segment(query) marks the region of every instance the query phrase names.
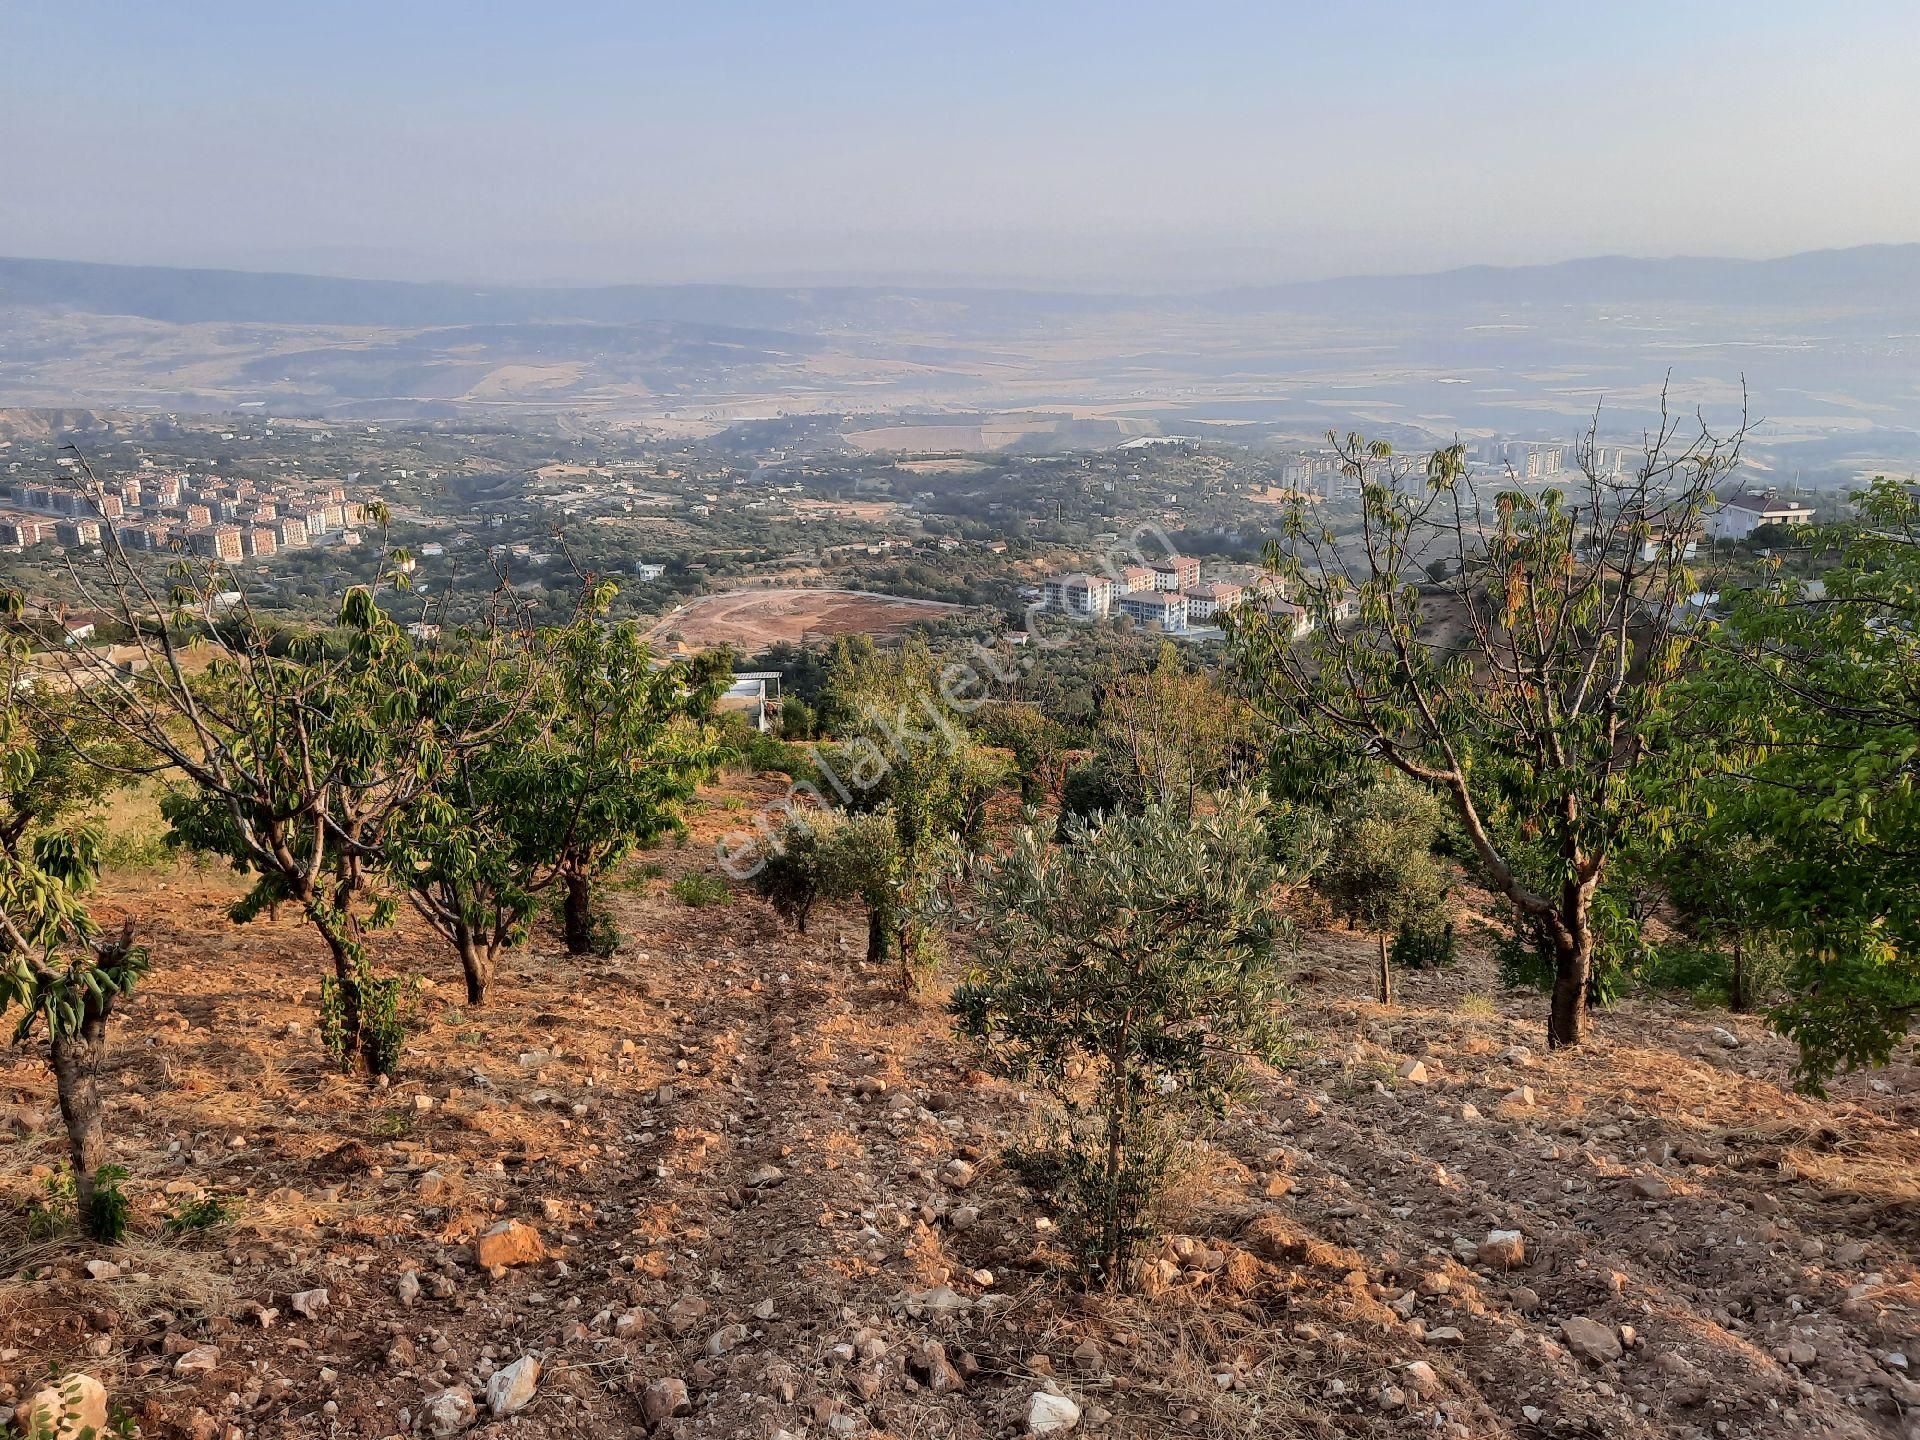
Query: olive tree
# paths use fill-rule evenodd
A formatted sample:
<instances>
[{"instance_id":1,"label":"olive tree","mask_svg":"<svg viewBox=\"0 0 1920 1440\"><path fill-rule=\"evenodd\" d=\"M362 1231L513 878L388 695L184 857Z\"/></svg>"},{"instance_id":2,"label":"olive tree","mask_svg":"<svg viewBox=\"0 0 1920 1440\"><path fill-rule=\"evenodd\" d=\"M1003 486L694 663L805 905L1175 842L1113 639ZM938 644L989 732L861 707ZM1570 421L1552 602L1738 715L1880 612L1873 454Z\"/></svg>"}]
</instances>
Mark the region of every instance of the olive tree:
<instances>
[{"instance_id":1,"label":"olive tree","mask_svg":"<svg viewBox=\"0 0 1920 1440\"><path fill-rule=\"evenodd\" d=\"M1436 929L1443 919L1448 877L1433 848L1441 827L1440 800L1392 771L1387 776L1346 795L1331 808L1324 861L1313 874L1313 886L1348 923L1374 933L1378 946L1377 990L1380 1003L1391 1005L1394 999L1388 933L1409 933Z\"/></svg>"},{"instance_id":2,"label":"olive tree","mask_svg":"<svg viewBox=\"0 0 1920 1440\"><path fill-rule=\"evenodd\" d=\"M938 930L932 921L940 906L939 888L957 857L982 836L989 802L1007 774L1003 759L983 745L960 723L962 716L943 688L932 655L918 642L910 642L893 655L878 654L870 646L848 647L842 666L831 675L821 715L834 717L838 741L822 753L822 776L849 808L885 814L892 827L891 845L872 851L861 867L861 890L869 906L871 960L892 950L904 993L916 993L927 983L939 964Z\"/></svg>"},{"instance_id":3,"label":"olive tree","mask_svg":"<svg viewBox=\"0 0 1920 1440\"><path fill-rule=\"evenodd\" d=\"M893 908L897 891L895 832L892 816L885 810L855 813L829 809L794 814L761 846L752 880L755 890L803 935L816 904L858 902L866 912L868 964L883 962L889 937L893 932Z\"/></svg>"},{"instance_id":4,"label":"olive tree","mask_svg":"<svg viewBox=\"0 0 1920 1440\"><path fill-rule=\"evenodd\" d=\"M1056 1194L1085 1279L1116 1289L1127 1285L1136 1248L1154 1233L1156 1211L1185 1142L1232 1097L1250 1059L1275 1059L1281 1046L1282 967L1288 937L1272 896L1282 878L1274 864L1260 800L1242 791L1210 798L1190 814L1185 804L1154 799L1139 813L1068 819L1060 844L1030 816L998 857L977 860L960 918L976 932L976 962L950 1003L959 1028L999 1071L1042 1089L1056 1107L1050 1134L1018 1158L1035 1184Z\"/></svg>"}]
</instances>

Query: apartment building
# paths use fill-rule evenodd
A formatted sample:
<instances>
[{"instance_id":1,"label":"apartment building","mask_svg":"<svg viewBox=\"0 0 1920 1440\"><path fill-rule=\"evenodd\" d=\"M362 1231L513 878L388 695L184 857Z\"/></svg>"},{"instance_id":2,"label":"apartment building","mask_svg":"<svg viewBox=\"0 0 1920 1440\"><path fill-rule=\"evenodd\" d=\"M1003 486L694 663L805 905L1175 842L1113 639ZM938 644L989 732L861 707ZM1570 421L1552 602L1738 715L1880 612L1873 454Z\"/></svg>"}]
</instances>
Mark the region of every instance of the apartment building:
<instances>
[{"instance_id":1,"label":"apartment building","mask_svg":"<svg viewBox=\"0 0 1920 1440\"><path fill-rule=\"evenodd\" d=\"M1150 590L1124 595L1118 601L1120 611L1142 625L1156 625L1166 632L1178 632L1187 629L1188 603L1185 594L1158 590Z\"/></svg>"},{"instance_id":2,"label":"apartment building","mask_svg":"<svg viewBox=\"0 0 1920 1440\"><path fill-rule=\"evenodd\" d=\"M1082 572L1052 577L1044 583L1045 601L1050 608L1089 617L1104 616L1110 613L1113 605L1113 584L1105 578Z\"/></svg>"},{"instance_id":3,"label":"apartment building","mask_svg":"<svg viewBox=\"0 0 1920 1440\"><path fill-rule=\"evenodd\" d=\"M1175 555L1155 563L1152 567L1156 588L1161 591L1181 593L1199 585L1201 576L1201 568L1199 560Z\"/></svg>"},{"instance_id":4,"label":"apartment building","mask_svg":"<svg viewBox=\"0 0 1920 1440\"><path fill-rule=\"evenodd\" d=\"M208 524L190 528L186 533L188 551L196 556L230 562L237 562L245 557L245 544L242 532L238 526Z\"/></svg>"},{"instance_id":5,"label":"apartment building","mask_svg":"<svg viewBox=\"0 0 1920 1440\"><path fill-rule=\"evenodd\" d=\"M1189 621L1210 620L1239 603L1244 593L1243 586L1227 582L1213 582L1188 588L1184 593Z\"/></svg>"}]
</instances>

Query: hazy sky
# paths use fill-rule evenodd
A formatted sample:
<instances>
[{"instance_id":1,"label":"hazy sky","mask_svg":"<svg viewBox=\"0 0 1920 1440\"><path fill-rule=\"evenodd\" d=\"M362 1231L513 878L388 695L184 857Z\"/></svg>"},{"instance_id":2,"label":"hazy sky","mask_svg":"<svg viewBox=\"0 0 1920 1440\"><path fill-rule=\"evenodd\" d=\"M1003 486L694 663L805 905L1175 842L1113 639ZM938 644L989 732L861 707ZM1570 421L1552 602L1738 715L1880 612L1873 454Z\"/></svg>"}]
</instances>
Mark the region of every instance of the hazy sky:
<instances>
[{"instance_id":1,"label":"hazy sky","mask_svg":"<svg viewBox=\"0 0 1920 1440\"><path fill-rule=\"evenodd\" d=\"M1863 242L1920 240L1920 0L1584 0L1408 0L1161 4L978 0L684 0L683 4L406 0L0 0L0 254L448 279L600 281L913 278L1170 287L1627 252L1762 255Z\"/></svg>"}]
</instances>

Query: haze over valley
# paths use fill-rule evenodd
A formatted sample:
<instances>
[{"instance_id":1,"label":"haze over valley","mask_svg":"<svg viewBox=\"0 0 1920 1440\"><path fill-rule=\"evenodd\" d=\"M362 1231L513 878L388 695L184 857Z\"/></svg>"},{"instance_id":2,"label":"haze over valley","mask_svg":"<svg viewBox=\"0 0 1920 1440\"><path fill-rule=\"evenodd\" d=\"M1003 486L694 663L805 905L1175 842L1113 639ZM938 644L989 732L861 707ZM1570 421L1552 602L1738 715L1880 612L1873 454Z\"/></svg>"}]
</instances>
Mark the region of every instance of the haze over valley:
<instances>
[{"instance_id":1,"label":"haze over valley","mask_svg":"<svg viewBox=\"0 0 1920 1440\"><path fill-rule=\"evenodd\" d=\"M863 448L970 449L1112 443L1132 435L1178 433L1254 443L1303 441L1353 427L1420 444L1458 437L1569 438L1603 405L1603 426L1628 436L1650 416L1664 381L1690 404L1737 405L1743 377L1757 418L1756 455L1814 477L1914 466L1920 448L1920 246L1878 246L1771 261L1606 259L1543 267L1343 280L1182 296L884 287L770 289L738 286L493 288L0 260L0 405L199 412L237 410L338 420L569 413L691 436L778 416L850 417L833 430Z\"/></svg>"}]
</instances>

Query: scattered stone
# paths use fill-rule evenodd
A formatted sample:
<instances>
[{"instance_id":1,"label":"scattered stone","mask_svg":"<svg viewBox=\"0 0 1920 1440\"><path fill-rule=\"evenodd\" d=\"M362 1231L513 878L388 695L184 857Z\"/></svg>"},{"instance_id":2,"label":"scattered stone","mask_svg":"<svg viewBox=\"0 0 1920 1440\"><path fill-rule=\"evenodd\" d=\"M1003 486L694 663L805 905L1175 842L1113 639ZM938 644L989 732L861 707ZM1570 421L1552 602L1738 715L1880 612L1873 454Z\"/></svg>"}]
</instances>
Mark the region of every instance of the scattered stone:
<instances>
[{"instance_id":1,"label":"scattered stone","mask_svg":"<svg viewBox=\"0 0 1920 1440\"><path fill-rule=\"evenodd\" d=\"M912 1369L933 1394L941 1396L964 1388L964 1381L959 1372L948 1359L944 1346L938 1342L930 1340L916 1350L909 1362Z\"/></svg>"},{"instance_id":2,"label":"scattered stone","mask_svg":"<svg viewBox=\"0 0 1920 1440\"><path fill-rule=\"evenodd\" d=\"M1491 1230L1477 1248L1477 1255L1481 1262L1498 1269L1509 1270L1522 1266L1525 1262L1525 1246L1522 1232L1515 1230L1499 1230Z\"/></svg>"},{"instance_id":3,"label":"scattered stone","mask_svg":"<svg viewBox=\"0 0 1920 1440\"><path fill-rule=\"evenodd\" d=\"M978 1207L968 1205L956 1207L948 1216L949 1226L956 1231L964 1231L976 1223L980 1213Z\"/></svg>"},{"instance_id":4,"label":"scattered stone","mask_svg":"<svg viewBox=\"0 0 1920 1440\"><path fill-rule=\"evenodd\" d=\"M971 1163L962 1158L956 1157L948 1162L943 1172L943 1180L951 1188L962 1189L971 1184L975 1176L975 1169Z\"/></svg>"},{"instance_id":5,"label":"scattered stone","mask_svg":"<svg viewBox=\"0 0 1920 1440\"><path fill-rule=\"evenodd\" d=\"M1396 1072L1398 1078L1409 1084L1423 1086L1429 1083L1429 1073L1423 1062L1417 1059L1410 1059L1402 1064Z\"/></svg>"},{"instance_id":6,"label":"scattered stone","mask_svg":"<svg viewBox=\"0 0 1920 1440\"><path fill-rule=\"evenodd\" d=\"M1670 1198L1672 1191L1670 1184L1658 1175L1636 1175L1629 1183L1629 1188L1634 1195L1640 1198L1659 1201Z\"/></svg>"},{"instance_id":7,"label":"scattered stone","mask_svg":"<svg viewBox=\"0 0 1920 1440\"><path fill-rule=\"evenodd\" d=\"M396 1282L396 1295L403 1307L411 1308L421 1296L421 1286L417 1273L411 1270L403 1271Z\"/></svg>"},{"instance_id":8,"label":"scattered stone","mask_svg":"<svg viewBox=\"0 0 1920 1440\"><path fill-rule=\"evenodd\" d=\"M217 1368L220 1359L218 1348L210 1344L202 1344L193 1346L178 1356L173 1368L175 1375L184 1375L209 1372Z\"/></svg>"},{"instance_id":9,"label":"scattered stone","mask_svg":"<svg viewBox=\"0 0 1920 1440\"><path fill-rule=\"evenodd\" d=\"M546 1250L538 1231L519 1220L508 1220L495 1225L474 1241L475 1262L486 1270L498 1266L516 1266L536 1263L545 1258Z\"/></svg>"},{"instance_id":10,"label":"scattered stone","mask_svg":"<svg viewBox=\"0 0 1920 1440\"><path fill-rule=\"evenodd\" d=\"M1710 1032L1713 1040L1721 1047L1729 1050L1740 1048L1743 1042L1739 1036L1722 1027L1714 1027Z\"/></svg>"},{"instance_id":11,"label":"scattered stone","mask_svg":"<svg viewBox=\"0 0 1920 1440\"><path fill-rule=\"evenodd\" d=\"M1463 1333L1455 1326L1439 1326L1427 1331L1424 1338L1428 1344L1452 1347L1463 1345L1465 1340Z\"/></svg>"},{"instance_id":12,"label":"scattered stone","mask_svg":"<svg viewBox=\"0 0 1920 1440\"><path fill-rule=\"evenodd\" d=\"M907 1309L917 1317L927 1315L938 1317L970 1308L971 1302L948 1287L943 1285L910 1294L907 1298Z\"/></svg>"},{"instance_id":13,"label":"scattered stone","mask_svg":"<svg viewBox=\"0 0 1920 1440\"><path fill-rule=\"evenodd\" d=\"M289 1302L293 1310L301 1316L310 1320L318 1318L330 1308L330 1297L328 1289L321 1287L292 1293Z\"/></svg>"},{"instance_id":14,"label":"scattered stone","mask_svg":"<svg viewBox=\"0 0 1920 1440\"><path fill-rule=\"evenodd\" d=\"M478 1416L477 1408L471 1391L463 1386L455 1386L442 1391L428 1398L424 1404L422 1414L423 1421L429 1433L437 1437L447 1437L456 1434L472 1425Z\"/></svg>"},{"instance_id":15,"label":"scattered stone","mask_svg":"<svg viewBox=\"0 0 1920 1440\"><path fill-rule=\"evenodd\" d=\"M669 1328L676 1334L682 1334L691 1329L709 1313L710 1306L704 1298L690 1295L679 1298L666 1310L665 1315Z\"/></svg>"},{"instance_id":16,"label":"scattered stone","mask_svg":"<svg viewBox=\"0 0 1920 1440\"><path fill-rule=\"evenodd\" d=\"M60 1377L56 1382L36 1392L16 1413L14 1418L26 1435L46 1437L50 1440L74 1440L90 1428L96 1435L107 1435L109 1420L106 1391L99 1381L86 1373L74 1372Z\"/></svg>"},{"instance_id":17,"label":"scattered stone","mask_svg":"<svg viewBox=\"0 0 1920 1440\"><path fill-rule=\"evenodd\" d=\"M745 1182L749 1188L758 1189L770 1188L779 1185L788 1177L777 1165L765 1164L752 1171Z\"/></svg>"},{"instance_id":18,"label":"scattered stone","mask_svg":"<svg viewBox=\"0 0 1920 1440\"><path fill-rule=\"evenodd\" d=\"M1416 1394L1424 1398L1430 1398L1439 1392L1441 1383L1437 1374L1429 1363L1423 1360L1417 1360L1404 1365L1403 1370L1409 1384Z\"/></svg>"},{"instance_id":19,"label":"scattered stone","mask_svg":"<svg viewBox=\"0 0 1920 1440\"><path fill-rule=\"evenodd\" d=\"M497 1371L488 1379L486 1394L488 1407L495 1418L502 1418L520 1411L533 1400L543 1366L537 1357L527 1354L503 1369Z\"/></svg>"},{"instance_id":20,"label":"scattered stone","mask_svg":"<svg viewBox=\"0 0 1920 1440\"><path fill-rule=\"evenodd\" d=\"M1573 1317L1560 1323L1560 1337L1574 1355L1596 1365L1619 1361L1624 1351L1613 1329L1587 1317Z\"/></svg>"},{"instance_id":21,"label":"scattered stone","mask_svg":"<svg viewBox=\"0 0 1920 1440\"><path fill-rule=\"evenodd\" d=\"M1535 1104L1535 1095L1531 1086L1522 1085L1507 1093L1503 1098L1503 1104L1511 1105L1520 1108L1532 1108Z\"/></svg>"},{"instance_id":22,"label":"scattered stone","mask_svg":"<svg viewBox=\"0 0 1920 1440\"><path fill-rule=\"evenodd\" d=\"M1077 1426L1081 1418L1081 1409L1075 1402L1063 1395L1043 1390L1034 1393L1030 1400L1026 1416L1026 1428L1034 1437L1067 1433Z\"/></svg>"},{"instance_id":23,"label":"scattered stone","mask_svg":"<svg viewBox=\"0 0 1920 1440\"><path fill-rule=\"evenodd\" d=\"M119 1278L122 1272L120 1266L112 1261L96 1259L87 1262L85 1268L89 1277L96 1281L109 1281Z\"/></svg>"},{"instance_id":24,"label":"scattered stone","mask_svg":"<svg viewBox=\"0 0 1920 1440\"><path fill-rule=\"evenodd\" d=\"M723 1327L710 1336L706 1346L706 1352L709 1358L719 1358L747 1341L752 1333L745 1324L733 1323Z\"/></svg>"},{"instance_id":25,"label":"scattered stone","mask_svg":"<svg viewBox=\"0 0 1920 1440\"><path fill-rule=\"evenodd\" d=\"M643 1395L642 1410L648 1424L656 1426L671 1418L689 1414L692 1409L688 1389L684 1381L678 1378L662 1378L649 1384Z\"/></svg>"}]
</instances>

